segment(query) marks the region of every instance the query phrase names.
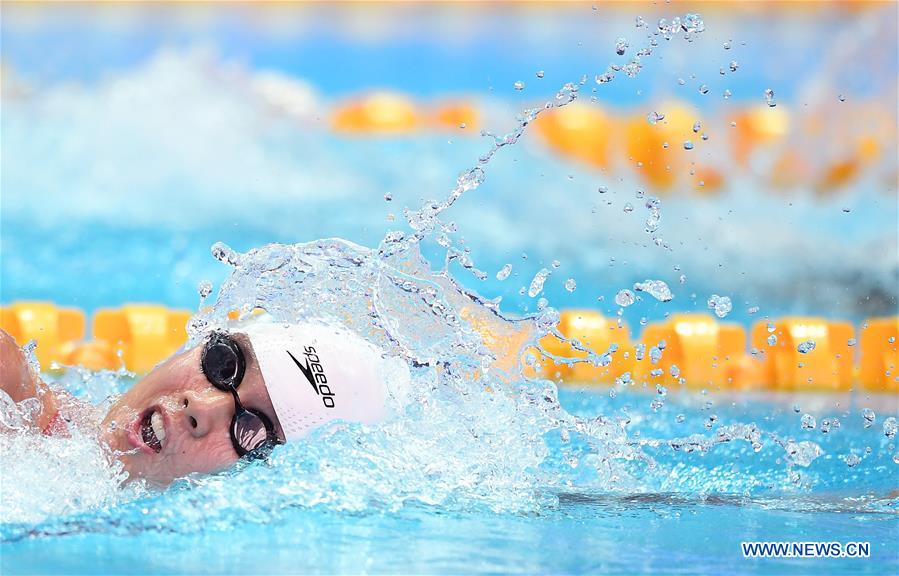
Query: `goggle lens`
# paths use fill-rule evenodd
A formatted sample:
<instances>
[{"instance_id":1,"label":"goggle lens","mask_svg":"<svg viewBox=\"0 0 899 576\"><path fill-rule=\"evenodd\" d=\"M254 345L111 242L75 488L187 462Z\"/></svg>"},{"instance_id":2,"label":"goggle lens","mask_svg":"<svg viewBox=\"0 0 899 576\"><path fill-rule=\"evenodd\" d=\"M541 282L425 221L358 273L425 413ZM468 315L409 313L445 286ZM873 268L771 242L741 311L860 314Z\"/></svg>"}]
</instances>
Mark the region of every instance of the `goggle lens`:
<instances>
[{"instance_id":1,"label":"goggle lens","mask_svg":"<svg viewBox=\"0 0 899 576\"><path fill-rule=\"evenodd\" d=\"M230 433L234 449L240 457L263 458L269 454L274 444L279 443L272 422L261 412L244 408L240 403L237 390L243 379L246 367L245 357L237 343L232 337L225 333L217 332L212 334L203 351L201 362L201 368L208 381L219 390L232 393L235 404L235 414L231 422Z\"/></svg>"}]
</instances>

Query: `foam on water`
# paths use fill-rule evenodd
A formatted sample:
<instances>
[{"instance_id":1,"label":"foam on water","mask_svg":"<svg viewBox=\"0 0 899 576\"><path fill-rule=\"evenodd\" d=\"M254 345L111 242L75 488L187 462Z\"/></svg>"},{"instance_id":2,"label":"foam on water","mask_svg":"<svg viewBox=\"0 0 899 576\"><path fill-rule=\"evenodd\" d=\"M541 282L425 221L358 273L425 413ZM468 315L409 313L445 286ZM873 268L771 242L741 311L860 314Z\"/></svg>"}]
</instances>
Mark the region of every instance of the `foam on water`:
<instances>
[{"instance_id":1,"label":"foam on water","mask_svg":"<svg viewBox=\"0 0 899 576\"><path fill-rule=\"evenodd\" d=\"M434 272L414 249L386 258L379 252L338 239L295 245L270 245L241 254L219 244L213 254L233 269L214 303L190 321L191 343L199 342L207 330L229 326L228 312L263 308L278 320L336 319L408 364L413 375L398 416L374 428L356 425L316 433L307 439L279 447L266 464L243 464L216 476L184 478L163 494L151 494L138 485L119 490L123 476L90 435L77 428L71 439L46 438L32 434L0 435L5 482L17 487L3 490L4 538L16 539L26 534L91 530L132 531L136 530L187 531L228 526L237 521L268 521L301 506L358 512L399 509L414 503L436 506L444 510L480 510L536 513L555 508L562 495L657 492L749 493L763 490L795 490L800 482L795 468L809 468L824 452L816 442L781 437L750 422L730 421L703 433L679 434L655 423L652 437L631 433L632 426L646 426L653 417L638 408L619 407L608 416L579 416L562 409L554 382L523 378L517 359L523 349L552 327L556 316L550 307L536 316L515 320L504 318L494 306L461 289L445 271ZM721 462L705 466L683 462L676 454L708 453L724 445L730 455L764 453L767 458L738 471ZM128 385L129 375L107 373L86 381L78 371L69 373L69 387L89 398L103 388ZM87 429L92 421L89 414L83 418Z\"/></svg>"}]
</instances>

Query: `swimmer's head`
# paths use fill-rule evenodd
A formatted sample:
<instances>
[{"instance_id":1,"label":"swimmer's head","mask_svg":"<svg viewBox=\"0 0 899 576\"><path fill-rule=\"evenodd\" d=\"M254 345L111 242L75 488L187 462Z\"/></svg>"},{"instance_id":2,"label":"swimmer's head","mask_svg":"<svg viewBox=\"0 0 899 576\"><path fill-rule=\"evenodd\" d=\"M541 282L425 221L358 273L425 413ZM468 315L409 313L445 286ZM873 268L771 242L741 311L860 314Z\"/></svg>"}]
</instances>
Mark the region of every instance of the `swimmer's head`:
<instances>
[{"instance_id":1,"label":"swimmer's head","mask_svg":"<svg viewBox=\"0 0 899 576\"><path fill-rule=\"evenodd\" d=\"M240 333L212 333L205 343L176 355L154 369L114 404L103 423L104 440L119 456L131 478L143 478L155 484L167 485L174 479L191 473L220 471L242 457L262 456L275 444L306 436L310 431L334 421L374 424L386 416L387 382L409 382L408 366L398 358L387 359L381 350L345 328L316 323L288 324L258 321L242 328Z\"/></svg>"},{"instance_id":2,"label":"swimmer's head","mask_svg":"<svg viewBox=\"0 0 899 576\"><path fill-rule=\"evenodd\" d=\"M236 441L232 432L236 410L234 392L215 387L203 368L203 352L208 346L204 343L174 356L155 368L115 402L104 419L102 433L104 441L118 456L131 478L142 478L155 485L167 485L175 479L191 473L210 473L227 468L242 456L235 442L260 443L252 437L266 434L252 417L247 417L250 426L238 421ZM235 391L240 405L244 410L259 415L271 429L272 440L281 441L285 439L250 341L245 334L231 334L231 339L239 349L244 361L243 374Z\"/></svg>"}]
</instances>

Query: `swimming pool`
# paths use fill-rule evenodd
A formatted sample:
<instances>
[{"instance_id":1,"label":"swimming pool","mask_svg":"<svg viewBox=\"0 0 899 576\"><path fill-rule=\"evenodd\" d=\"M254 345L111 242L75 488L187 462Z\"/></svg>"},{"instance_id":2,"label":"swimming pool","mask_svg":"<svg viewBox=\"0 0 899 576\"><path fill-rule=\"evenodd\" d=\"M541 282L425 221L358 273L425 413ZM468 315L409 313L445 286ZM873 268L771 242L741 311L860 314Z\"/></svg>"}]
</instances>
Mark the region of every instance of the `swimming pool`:
<instances>
[{"instance_id":1,"label":"swimming pool","mask_svg":"<svg viewBox=\"0 0 899 576\"><path fill-rule=\"evenodd\" d=\"M469 573L673 573L895 573L899 567L899 452L895 435L896 395L784 393L671 388L660 407L653 388L535 382L494 394L472 379L447 392L423 396L441 410L409 409L406 420L381 430L355 430L279 448L271 462L206 478L187 478L163 493L119 486L90 444L3 437L2 573ZM230 269L208 255L220 240L242 252L268 244L337 236L376 248L387 230L407 229L404 211L447 196L460 172L470 168L494 140L472 127L370 136L335 134L327 118L360 89L384 83L413 95L423 110L461 89L483 114L483 126L505 135L522 109L553 99L560 85L613 56L617 33L634 35L634 14L615 12L602 31L576 10L559 19L561 34L510 55L507 36L532 24L528 15L514 17L512 32L482 36L454 60L440 44L422 39L435 25L373 51L372 61L406 61L404 74L359 66L367 48L328 32L293 38L243 30L233 12L208 33L214 46L152 28L137 42L129 24L93 24L88 10L55 45L47 36L60 22L29 28L27 14L4 24L4 48L24 79L23 95L3 93L2 300L43 299L91 310L142 300L198 310L198 283L211 280L219 297ZM777 162L762 150L747 169L729 151L739 101L765 107L764 88L776 86L779 110L790 109L795 124L813 124L821 115L804 114L804 85L821 86L834 107L845 100L828 63L857 53L872 37L895 45L895 31L880 29L889 18L874 10L850 17L838 11L810 21L793 12L739 17L716 11L706 17L707 31L688 42L664 44L638 77L582 89L583 101L598 87L601 108L633 128L677 109L668 98L693 106L704 127L695 130L696 164L722 167L727 183L719 193L702 193L683 183L661 194L661 234L672 250L660 249L645 223L653 190L628 161L624 132L616 132L617 163L601 168L571 161L532 132L491 159L483 182L448 212L456 248L474 258L474 274L454 260L451 275L513 316L539 315L552 307L594 309L637 328L680 311L706 310L710 294L729 294L735 304L727 319L743 323L800 313L853 320L896 313L895 183L889 180L896 135L875 133L861 111L894 104L895 57L864 60L876 73L847 80L848 108L821 107L834 126L856 123L878 137L880 158L838 191L821 192L810 179L784 191L763 177ZM869 542L870 558L746 559L740 543L754 541ZM251 88L269 68L320 90L310 112L285 116ZM94 402L133 383L130 375L69 373L50 375ZM667 280L673 300L645 298L625 307L615 301L618 291L650 278ZM824 171L843 149L831 142L805 160ZM438 269L445 253L439 242L423 242L425 254ZM34 50L47 43L63 62L55 71ZM501 12L475 20L489 32L508 15ZM808 142L780 140L770 150L787 152ZM325 46L335 59L302 64ZM356 77L328 68L355 61ZM449 60L447 77L423 69ZM545 269L547 281L530 295L533 279ZM61 55L74 47L84 58L75 64ZM117 47L115 65L107 64L107 47ZM817 38L840 38L824 51ZM807 25L810 35L780 33ZM483 81L459 74L469 66ZM723 94L710 106L705 94Z\"/></svg>"},{"instance_id":2,"label":"swimming pool","mask_svg":"<svg viewBox=\"0 0 899 576\"><path fill-rule=\"evenodd\" d=\"M791 481L784 451L768 438L758 454L743 440L716 446L707 453L686 454L665 448L648 450L656 462L655 469L642 465L638 490L580 491L575 480L569 490L531 486L537 506L496 512L464 499L431 505L411 499L397 509L382 509L376 501L345 511L334 510L340 501L309 506L280 501L272 508L261 502L236 503L253 479L234 477L225 491L199 485L175 488L175 493L147 496L118 507L23 525L3 524L4 573L94 573L99 569L113 573L243 573L448 572L513 573L553 572L746 573L892 573L897 568L896 544L897 518L895 440L884 437L880 419L868 429L858 407L869 402L895 414L895 397L849 398L775 395L755 398L717 398L713 409L722 425L755 422L764 431L819 444L824 452L807 467L795 466L802 479ZM744 541L857 541L871 542L870 559L744 559L739 544ZM670 440L701 429L710 412L696 395L675 396L658 414L632 421L634 441ZM651 400L646 394L621 394L611 400L604 389L564 389L561 403L575 413L592 416L618 414L627 405L635 414ZM819 430L801 430L793 404L799 401L840 419L841 427L825 435ZM849 468L845 456L858 454L861 463ZM675 421L678 413L686 415L685 423Z\"/></svg>"}]
</instances>

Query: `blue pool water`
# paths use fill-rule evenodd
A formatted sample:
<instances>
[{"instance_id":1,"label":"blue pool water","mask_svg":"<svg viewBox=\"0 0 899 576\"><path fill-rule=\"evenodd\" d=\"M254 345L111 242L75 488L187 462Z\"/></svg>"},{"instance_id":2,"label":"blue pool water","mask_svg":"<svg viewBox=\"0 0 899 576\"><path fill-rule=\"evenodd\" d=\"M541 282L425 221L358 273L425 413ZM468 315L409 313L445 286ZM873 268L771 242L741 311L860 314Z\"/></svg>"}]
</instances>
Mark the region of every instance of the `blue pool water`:
<instances>
[{"instance_id":1,"label":"blue pool water","mask_svg":"<svg viewBox=\"0 0 899 576\"><path fill-rule=\"evenodd\" d=\"M899 528L895 439L883 437L880 421L866 430L858 407L861 403L895 407L896 398L775 397L717 400L714 409L721 423L754 422L767 431L819 444L824 453L807 467L794 467L803 475L799 485L789 479L783 451L769 440L758 454L743 440L717 446L706 454L673 452L669 448L650 450L659 470L652 472L643 467L643 488L638 491L584 492L575 484L568 490L532 488L543 502L536 510L493 512L464 499L449 506L432 506L412 500L397 510L380 510L376 503L357 511L336 511L329 505L285 506L260 515L250 501L242 508L208 497L201 485L181 503L197 506L230 508L230 515L216 516L214 509L203 513L216 522L196 523L196 511L170 510L170 494L146 496L112 509L57 518L29 525L3 524L3 573L91 574L101 570L113 573L339 573L350 572L481 573L586 572L635 573L769 573L888 574L899 569L896 540ZM746 541L867 541L872 546L870 559L743 559L739 543ZM662 410L631 425L642 440L672 439L676 434L704 430L700 423L709 416L698 396L675 397ZM565 389L561 404L581 415L618 414L626 404L635 412L650 401L646 394L621 394L612 400L603 389ZM792 404L799 400L841 420L841 428L828 434L802 430ZM219 498L240 498L251 479L237 475ZM861 462L850 469L844 459L850 452L861 456ZM674 420L679 412L687 417L681 425Z\"/></svg>"}]
</instances>

